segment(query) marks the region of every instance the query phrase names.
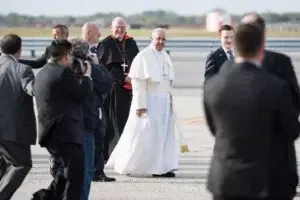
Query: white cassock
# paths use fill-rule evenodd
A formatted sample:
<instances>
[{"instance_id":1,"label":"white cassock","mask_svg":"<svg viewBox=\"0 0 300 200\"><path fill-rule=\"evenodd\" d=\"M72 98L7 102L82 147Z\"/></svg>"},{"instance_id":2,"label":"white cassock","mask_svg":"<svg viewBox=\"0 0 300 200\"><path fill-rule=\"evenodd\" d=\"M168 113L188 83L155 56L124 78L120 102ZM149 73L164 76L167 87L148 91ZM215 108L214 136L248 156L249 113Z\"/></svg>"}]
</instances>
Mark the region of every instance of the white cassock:
<instances>
[{"instance_id":1,"label":"white cassock","mask_svg":"<svg viewBox=\"0 0 300 200\"><path fill-rule=\"evenodd\" d=\"M159 52L153 46L149 46L140 52L133 60L129 74L129 76L132 80L133 96L129 117L123 132L106 165L108 168L113 167L116 172L120 174L140 173L145 174L163 174L168 172L177 170L179 167L179 153L174 131L174 122L173 113L171 105L172 101L171 96L171 87L174 80L174 69L169 55L164 51ZM136 109L147 108L147 113L140 118L136 114Z\"/></svg>"}]
</instances>

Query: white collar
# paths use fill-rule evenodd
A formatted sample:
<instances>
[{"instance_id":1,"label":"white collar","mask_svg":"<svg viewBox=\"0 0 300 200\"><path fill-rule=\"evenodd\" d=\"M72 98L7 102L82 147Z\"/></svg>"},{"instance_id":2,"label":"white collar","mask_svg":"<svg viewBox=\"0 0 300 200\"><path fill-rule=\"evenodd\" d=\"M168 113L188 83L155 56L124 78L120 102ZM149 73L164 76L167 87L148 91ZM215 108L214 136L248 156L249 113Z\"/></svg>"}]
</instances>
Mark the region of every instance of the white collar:
<instances>
[{"instance_id":1,"label":"white collar","mask_svg":"<svg viewBox=\"0 0 300 200\"><path fill-rule=\"evenodd\" d=\"M222 46L222 48L227 55L228 51L232 51L231 52L234 56L234 51L231 49L227 49Z\"/></svg>"},{"instance_id":2,"label":"white collar","mask_svg":"<svg viewBox=\"0 0 300 200\"><path fill-rule=\"evenodd\" d=\"M236 63L238 63L247 62L252 64L258 67L259 69L261 66L261 64L258 60L254 59L245 59L240 57L236 57L238 58L235 58Z\"/></svg>"},{"instance_id":3,"label":"white collar","mask_svg":"<svg viewBox=\"0 0 300 200\"><path fill-rule=\"evenodd\" d=\"M15 62L19 62L18 61L14 56L7 54L2 53L2 56L6 56L12 58Z\"/></svg>"},{"instance_id":4,"label":"white collar","mask_svg":"<svg viewBox=\"0 0 300 200\"><path fill-rule=\"evenodd\" d=\"M255 65L260 68L261 66L260 62L258 60L252 59L247 60L245 61Z\"/></svg>"},{"instance_id":5,"label":"white collar","mask_svg":"<svg viewBox=\"0 0 300 200\"><path fill-rule=\"evenodd\" d=\"M99 45L97 43L93 44L90 44L89 46L91 47L89 48L96 47Z\"/></svg>"}]
</instances>

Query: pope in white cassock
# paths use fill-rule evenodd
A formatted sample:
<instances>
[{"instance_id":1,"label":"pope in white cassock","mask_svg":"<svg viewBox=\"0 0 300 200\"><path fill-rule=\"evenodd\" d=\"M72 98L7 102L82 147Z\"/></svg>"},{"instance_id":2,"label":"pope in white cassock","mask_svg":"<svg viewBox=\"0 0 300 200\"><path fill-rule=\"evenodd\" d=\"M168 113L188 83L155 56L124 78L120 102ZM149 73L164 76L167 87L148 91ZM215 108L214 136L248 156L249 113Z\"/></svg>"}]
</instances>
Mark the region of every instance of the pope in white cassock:
<instances>
[{"instance_id":1,"label":"pope in white cassock","mask_svg":"<svg viewBox=\"0 0 300 200\"><path fill-rule=\"evenodd\" d=\"M134 173L151 174L155 177L175 177L174 171L178 169L179 165L179 158L177 145L174 132L174 120L173 115L171 89L174 78L174 70L170 56L164 51L164 47L166 39L166 34L165 30L160 28L154 30L152 34L152 44L140 52L133 60L129 74L133 89L133 97L130 114L123 133L111 155L107 163L106 167L113 167L116 172L122 174L130 174Z\"/></svg>"}]
</instances>

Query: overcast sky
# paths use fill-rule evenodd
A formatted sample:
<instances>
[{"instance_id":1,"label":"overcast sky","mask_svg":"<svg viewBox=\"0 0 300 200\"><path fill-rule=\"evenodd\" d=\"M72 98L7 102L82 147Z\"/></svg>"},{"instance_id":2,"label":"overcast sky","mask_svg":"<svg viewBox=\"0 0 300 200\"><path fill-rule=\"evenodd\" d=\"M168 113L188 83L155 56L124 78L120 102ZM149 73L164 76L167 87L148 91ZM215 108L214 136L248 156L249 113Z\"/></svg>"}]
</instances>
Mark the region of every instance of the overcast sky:
<instances>
[{"instance_id":1,"label":"overcast sky","mask_svg":"<svg viewBox=\"0 0 300 200\"><path fill-rule=\"evenodd\" d=\"M251 11L263 12L268 10L278 12L285 12L289 11L300 12L300 0L214 0L210 1L200 0L186 0L188 1L180 0L116 0L112 1L98 0L26 0L0 0L0 13L5 14L12 12L34 15L49 15L53 16L74 15L88 15L100 12L105 12L118 11L126 14L130 14L148 10L153 10L160 9L172 11L182 14L202 14L214 8L219 7L228 11L228 12L240 14ZM185 6L181 3L188 3Z\"/></svg>"}]
</instances>

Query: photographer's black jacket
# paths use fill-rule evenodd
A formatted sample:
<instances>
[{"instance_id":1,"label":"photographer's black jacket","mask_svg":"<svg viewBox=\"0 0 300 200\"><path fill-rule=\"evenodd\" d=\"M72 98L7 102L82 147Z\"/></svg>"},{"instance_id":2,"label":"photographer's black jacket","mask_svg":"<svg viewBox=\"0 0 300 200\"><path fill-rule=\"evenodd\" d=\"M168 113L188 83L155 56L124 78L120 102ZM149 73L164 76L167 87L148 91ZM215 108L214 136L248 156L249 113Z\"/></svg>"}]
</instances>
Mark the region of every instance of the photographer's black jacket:
<instances>
[{"instance_id":1,"label":"photographer's black jacket","mask_svg":"<svg viewBox=\"0 0 300 200\"><path fill-rule=\"evenodd\" d=\"M51 63L47 63L36 76L34 89L36 101L38 120L39 142L41 146L46 146L51 143L72 143L82 145L83 143L85 130L84 130L82 106L86 99L91 93L93 90L93 81L88 77L75 74L70 69L60 65Z\"/></svg>"},{"instance_id":2,"label":"photographer's black jacket","mask_svg":"<svg viewBox=\"0 0 300 200\"><path fill-rule=\"evenodd\" d=\"M107 94L111 89L113 86L113 82L106 70L102 65L94 65L92 68L92 76L94 89L92 93L89 95L84 104L83 108L84 122L84 126L88 133L89 131L92 132L96 129L96 127L100 120L99 115L99 108L102 107L103 102L103 95Z\"/></svg>"}]
</instances>

